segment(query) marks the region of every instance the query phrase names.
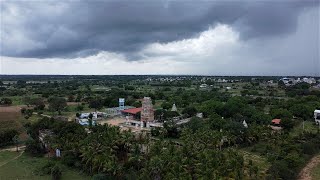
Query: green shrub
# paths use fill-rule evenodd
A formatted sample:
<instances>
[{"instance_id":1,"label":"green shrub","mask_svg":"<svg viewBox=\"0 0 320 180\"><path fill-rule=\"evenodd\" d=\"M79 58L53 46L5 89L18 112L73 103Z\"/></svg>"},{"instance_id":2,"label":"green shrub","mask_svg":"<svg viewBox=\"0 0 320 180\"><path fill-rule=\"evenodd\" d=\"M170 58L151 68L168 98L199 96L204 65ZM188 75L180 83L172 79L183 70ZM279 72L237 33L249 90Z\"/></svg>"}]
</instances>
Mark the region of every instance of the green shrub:
<instances>
[{"instance_id":1,"label":"green shrub","mask_svg":"<svg viewBox=\"0 0 320 180\"><path fill-rule=\"evenodd\" d=\"M96 174L93 176L93 180L106 180L107 179L107 175L103 174Z\"/></svg>"},{"instance_id":2,"label":"green shrub","mask_svg":"<svg viewBox=\"0 0 320 180\"><path fill-rule=\"evenodd\" d=\"M307 142L303 144L302 145L303 153L308 155L312 155L316 153L317 152L317 148L313 143Z\"/></svg>"},{"instance_id":3,"label":"green shrub","mask_svg":"<svg viewBox=\"0 0 320 180\"><path fill-rule=\"evenodd\" d=\"M62 172L61 167L56 164L51 170L51 175L53 180L60 180L62 175Z\"/></svg>"},{"instance_id":4,"label":"green shrub","mask_svg":"<svg viewBox=\"0 0 320 180\"><path fill-rule=\"evenodd\" d=\"M49 161L41 167L38 172L40 176L41 175L47 175L51 174L51 171L53 167L54 167L56 163L52 161Z\"/></svg>"},{"instance_id":5,"label":"green shrub","mask_svg":"<svg viewBox=\"0 0 320 180\"><path fill-rule=\"evenodd\" d=\"M6 129L8 130L1 131L0 134L0 147L8 145L13 143L13 137L19 134L17 130L13 129Z\"/></svg>"}]
</instances>

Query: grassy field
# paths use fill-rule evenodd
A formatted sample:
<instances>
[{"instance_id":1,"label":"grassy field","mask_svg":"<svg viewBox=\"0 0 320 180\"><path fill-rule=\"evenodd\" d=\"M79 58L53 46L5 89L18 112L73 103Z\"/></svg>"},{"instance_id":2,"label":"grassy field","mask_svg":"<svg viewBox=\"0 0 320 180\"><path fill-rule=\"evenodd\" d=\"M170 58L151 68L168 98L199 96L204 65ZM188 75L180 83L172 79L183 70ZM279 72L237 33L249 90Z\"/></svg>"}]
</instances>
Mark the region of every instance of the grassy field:
<instances>
[{"instance_id":1,"label":"grassy field","mask_svg":"<svg viewBox=\"0 0 320 180\"><path fill-rule=\"evenodd\" d=\"M6 96L6 97L11 99L12 101L12 105L14 106L19 105L23 105L25 104L23 100L25 97L34 98L35 98L40 96L38 95L31 94L33 95L21 96Z\"/></svg>"},{"instance_id":2,"label":"grassy field","mask_svg":"<svg viewBox=\"0 0 320 180\"><path fill-rule=\"evenodd\" d=\"M270 166L270 164L267 160L267 159L261 156L256 154L243 149L239 150L239 151L243 156L245 161L245 165L248 166L250 160L252 160L254 166L255 164L259 169L259 175L258 179L264 179L266 176L266 172Z\"/></svg>"},{"instance_id":3,"label":"grassy field","mask_svg":"<svg viewBox=\"0 0 320 180\"><path fill-rule=\"evenodd\" d=\"M305 121L304 126L304 131L307 132L317 133L319 128L315 123L314 121ZM292 134L290 135L296 136L303 132L303 122L300 123L296 126L294 127L293 131L289 132Z\"/></svg>"},{"instance_id":4,"label":"grassy field","mask_svg":"<svg viewBox=\"0 0 320 180\"><path fill-rule=\"evenodd\" d=\"M320 178L320 164L319 164L314 168L313 168L311 172L312 180L319 180Z\"/></svg>"},{"instance_id":5,"label":"grassy field","mask_svg":"<svg viewBox=\"0 0 320 180\"><path fill-rule=\"evenodd\" d=\"M38 157L31 157L25 154L23 154L19 157L15 159L15 157L19 156L20 152L16 152L2 151L4 152L0 152L0 180L22 179L27 180L50 180L52 176L48 175L43 176L37 175L37 170L43 166L48 160L49 159ZM68 180L72 179L81 180L91 179L90 177L83 174L81 174L74 170L72 170L66 167L63 167L62 178L64 180Z\"/></svg>"}]
</instances>

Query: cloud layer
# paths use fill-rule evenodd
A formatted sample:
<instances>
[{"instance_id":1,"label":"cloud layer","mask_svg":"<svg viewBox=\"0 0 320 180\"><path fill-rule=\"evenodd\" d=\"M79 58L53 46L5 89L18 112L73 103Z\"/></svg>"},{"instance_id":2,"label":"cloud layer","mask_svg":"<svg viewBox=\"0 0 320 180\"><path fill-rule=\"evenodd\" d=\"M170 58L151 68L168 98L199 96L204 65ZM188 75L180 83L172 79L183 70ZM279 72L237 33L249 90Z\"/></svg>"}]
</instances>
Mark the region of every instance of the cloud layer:
<instances>
[{"instance_id":1,"label":"cloud layer","mask_svg":"<svg viewBox=\"0 0 320 180\"><path fill-rule=\"evenodd\" d=\"M2 20L1 25L1 54L5 56L18 57L34 57L38 58L59 57L67 58L72 57L81 57L95 54L100 51L109 51L125 53L130 57L131 53L139 50L149 43L158 42L163 43L195 37L217 23L228 24L240 32L240 36L244 39L260 38L285 35L296 30L297 18L303 9L318 5L317 1L310 0L300 1L296 0L288 1L254 1L250 0L238 1L200 1L196 2L188 1L144 1L94 1L90 2L82 1L53 2L33 1L28 2L6 1L1 3Z\"/></svg>"},{"instance_id":2,"label":"cloud layer","mask_svg":"<svg viewBox=\"0 0 320 180\"><path fill-rule=\"evenodd\" d=\"M320 71L319 40L319 1L246 1L201 1L197 3L191 2L167 1L125 2L95 1L91 3L80 1L71 1L66 3L50 1L46 2L26 2L22 3L8 2L1 3L1 20L0 49L1 55L0 74L193 74L216 75L319 75Z\"/></svg>"}]
</instances>

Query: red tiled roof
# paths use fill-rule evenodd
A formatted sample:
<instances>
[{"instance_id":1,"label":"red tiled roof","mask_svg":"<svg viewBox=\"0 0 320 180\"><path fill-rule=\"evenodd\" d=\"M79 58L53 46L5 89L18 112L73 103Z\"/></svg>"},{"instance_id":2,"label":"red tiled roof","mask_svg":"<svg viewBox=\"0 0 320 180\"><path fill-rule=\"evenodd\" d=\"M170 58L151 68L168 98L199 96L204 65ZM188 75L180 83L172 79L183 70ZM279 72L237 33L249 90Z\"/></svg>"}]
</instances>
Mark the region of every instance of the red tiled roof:
<instances>
[{"instance_id":1,"label":"red tiled roof","mask_svg":"<svg viewBox=\"0 0 320 180\"><path fill-rule=\"evenodd\" d=\"M123 110L122 111L122 112L132 114L138 114L136 113L141 112L142 108L142 107L138 108L134 108Z\"/></svg>"},{"instance_id":2,"label":"red tiled roof","mask_svg":"<svg viewBox=\"0 0 320 180\"><path fill-rule=\"evenodd\" d=\"M279 125L281 121L281 119L274 119L273 118L272 123L275 124Z\"/></svg>"}]
</instances>

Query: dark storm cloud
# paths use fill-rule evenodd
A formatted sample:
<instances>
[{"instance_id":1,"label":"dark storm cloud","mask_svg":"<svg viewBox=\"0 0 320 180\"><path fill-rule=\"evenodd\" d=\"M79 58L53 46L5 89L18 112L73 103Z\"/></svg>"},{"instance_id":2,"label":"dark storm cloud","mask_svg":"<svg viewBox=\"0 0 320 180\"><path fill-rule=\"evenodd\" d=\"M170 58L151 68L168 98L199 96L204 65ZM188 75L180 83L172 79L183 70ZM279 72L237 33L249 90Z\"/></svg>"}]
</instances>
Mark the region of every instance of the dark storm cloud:
<instances>
[{"instance_id":1,"label":"dark storm cloud","mask_svg":"<svg viewBox=\"0 0 320 180\"><path fill-rule=\"evenodd\" d=\"M186 1L180 2L152 1L122 1L118 2L102 1L84 2L76 1L65 3L45 3L37 1L22 4L9 2L2 3L1 10L3 18L1 25L1 55L17 57L36 57L40 58L55 57L75 57L91 55L103 50L123 53L130 56L147 44L154 42L168 42L193 37L217 23L224 23L230 25L239 31L242 39L265 38L285 35L295 31L298 15L303 9L319 5L319 1L290 1L286 0L281 2L275 1L218 1L214 2L202 1L196 2ZM17 17L15 13L21 14L21 18ZM15 7L18 12L14 12Z\"/></svg>"}]
</instances>

